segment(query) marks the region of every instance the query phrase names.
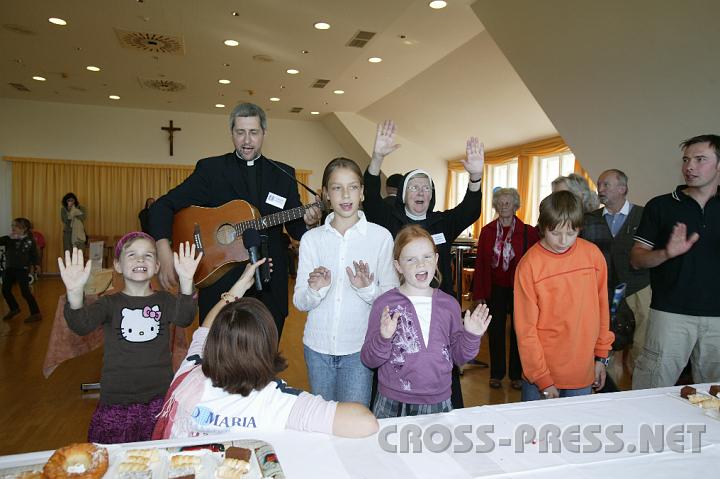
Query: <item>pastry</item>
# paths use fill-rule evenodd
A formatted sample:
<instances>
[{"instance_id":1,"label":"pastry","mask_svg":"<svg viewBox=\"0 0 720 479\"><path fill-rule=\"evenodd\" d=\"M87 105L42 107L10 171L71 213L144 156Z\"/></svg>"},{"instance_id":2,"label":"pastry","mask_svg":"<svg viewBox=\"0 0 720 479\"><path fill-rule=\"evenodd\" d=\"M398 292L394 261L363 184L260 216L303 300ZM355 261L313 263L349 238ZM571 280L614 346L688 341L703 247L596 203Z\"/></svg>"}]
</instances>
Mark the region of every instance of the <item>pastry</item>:
<instances>
[{"instance_id":1,"label":"pastry","mask_svg":"<svg viewBox=\"0 0 720 479\"><path fill-rule=\"evenodd\" d=\"M44 467L43 472L49 479L63 479L67 478L78 479L97 479L103 476L108 468L108 456L107 449L96 446L90 443L76 443L59 449L52 455Z\"/></svg>"}]
</instances>

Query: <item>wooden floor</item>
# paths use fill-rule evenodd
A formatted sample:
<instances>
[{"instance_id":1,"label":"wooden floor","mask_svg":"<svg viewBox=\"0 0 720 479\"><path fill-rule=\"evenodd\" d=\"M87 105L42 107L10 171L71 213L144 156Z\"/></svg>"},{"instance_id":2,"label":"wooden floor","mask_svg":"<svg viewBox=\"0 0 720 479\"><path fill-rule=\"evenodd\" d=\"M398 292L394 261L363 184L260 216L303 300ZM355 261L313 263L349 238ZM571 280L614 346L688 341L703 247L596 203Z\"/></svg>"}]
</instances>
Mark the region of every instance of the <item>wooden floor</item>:
<instances>
[{"instance_id":1,"label":"wooden floor","mask_svg":"<svg viewBox=\"0 0 720 479\"><path fill-rule=\"evenodd\" d=\"M29 313L16 287L15 294L22 306L22 313L8 322L0 321L0 381L3 385L0 397L1 420L6 433L0 436L0 455L58 448L72 442L85 442L88 423L97 403L97 394L81 394L80 383L99 381L103 353L100 349L61 364L47 380L41 372L58 297L65 292L59 277L44 277L34 284L33 289L44 319L38 323L24 324L23 320ZM292 307L281 340L281 349L289 362L289 368L281 375L289 384L302 389L309 390L302 346L302 338L305 316ZM504 381L502 390L489 389L489 369L476 366L467 366L461 380L466 407L519 401L519 392L511 388L508 379ZM488 362L487 340L482 343L479 359ZM0 307L0 317L8 311L4 301Z\"/></svg>"}]
</instances>

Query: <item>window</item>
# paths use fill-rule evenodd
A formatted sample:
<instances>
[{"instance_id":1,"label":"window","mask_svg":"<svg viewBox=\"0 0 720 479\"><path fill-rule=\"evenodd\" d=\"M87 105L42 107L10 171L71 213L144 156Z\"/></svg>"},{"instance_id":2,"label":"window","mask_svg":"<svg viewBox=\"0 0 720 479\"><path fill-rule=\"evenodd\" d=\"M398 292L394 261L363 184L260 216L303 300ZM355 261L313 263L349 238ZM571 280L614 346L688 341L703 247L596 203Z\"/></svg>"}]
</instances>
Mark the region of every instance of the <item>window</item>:
<instances>
[{"instance_id":1,"label":"window","mask_svg":"<svg viewBox=\"0 0 720 479\"><path fill-rule=\"evenodd\" d=\"M532 160L535 162L535 183L534 191L535 193L531 199L532 206L531 210L532 214L532 220L531 224L536 224L539 213L539 206L541 201L552 192L552 181L560 176L566 176L575 171L575 157L572 152L536 157Z\"/></svg>"},{"instance_id":2,"label":"window","mask_svg":"<svg viewBox=\"0 0 720 479\"><path fill-rule=\"evenodd\" d=\"M518 162L516 158L504 163L487 166L487 177L483 187L483 199L482 212L483 226L494 219L495 213L492 207L492 192L497 188L517 188L518 184Z\"/></svg>"}]
</instances>

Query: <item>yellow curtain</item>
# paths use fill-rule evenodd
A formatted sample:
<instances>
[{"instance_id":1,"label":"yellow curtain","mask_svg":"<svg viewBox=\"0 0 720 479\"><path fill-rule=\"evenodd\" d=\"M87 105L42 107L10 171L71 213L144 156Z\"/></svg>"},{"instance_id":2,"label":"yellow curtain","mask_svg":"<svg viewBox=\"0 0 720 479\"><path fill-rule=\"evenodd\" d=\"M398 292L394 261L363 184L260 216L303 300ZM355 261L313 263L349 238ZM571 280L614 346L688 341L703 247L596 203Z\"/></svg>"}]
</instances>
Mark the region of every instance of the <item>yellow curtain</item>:
<instances>
[{"instance_id":1,"label":"yellow curtain","mask_svg":"<svg viewBox=\"0 0 720 479\"><path fill-rule=\"evenodd\" d=\"M304 170L296 169L295 172L297 180L309 186L309 178L312 173L312 170ZM314 201L314 198L310 198L308 192L305 188L298 184L299 195L300 194L301 203L304 204Z\"/></svg>"},{"instance_id":2,"label":"yellow curtain","mask_svg":"<svg viewBox=\"0 0 720 479\"><path fill-rule=\"evenodd\" d=\"M542 156L569 151L569 147L559 135L550 138L514 146L485 152L485 163L487 172L487 165L497 165L517 158L518 164L518 189L521 199L521 207L518 211L518 217L525 222L530 222L532 213L529 206L529 200L533 193L534 162L533 157ZM460 172L465 171L461 160L453 160L448 162L448 180L446 190L446 207L450 206L453 193L455 189L453 172ZM491 215L492 211L483 211L480 218L473 226L473 236L477 239L485 215ZM482 187L484 194L491 194L487 190L487 174L484 174ZM576 170L578 165L576 160Z\"/></svg>"},{"instance_id":3,"label":"yellow curtain","mask_svg":"<svg viewBox=\"0 0 720 479\"><path fill-rule=\"evenodd\" d=\"M4 157L8 161L12 162L12 217L27 217L32 221L35 229L44 235L46 242L42 267L43 272L58 272L56 260L62 249L62 226L60 218L61 198L68 192L75 192L81 205L87 208L85 227L88 236L106 236L111 244L114 237L140 228L138 216L148 197L159 197L184 180L193 171L194 166L94 162Z\"/></svg>"}]
</instances>

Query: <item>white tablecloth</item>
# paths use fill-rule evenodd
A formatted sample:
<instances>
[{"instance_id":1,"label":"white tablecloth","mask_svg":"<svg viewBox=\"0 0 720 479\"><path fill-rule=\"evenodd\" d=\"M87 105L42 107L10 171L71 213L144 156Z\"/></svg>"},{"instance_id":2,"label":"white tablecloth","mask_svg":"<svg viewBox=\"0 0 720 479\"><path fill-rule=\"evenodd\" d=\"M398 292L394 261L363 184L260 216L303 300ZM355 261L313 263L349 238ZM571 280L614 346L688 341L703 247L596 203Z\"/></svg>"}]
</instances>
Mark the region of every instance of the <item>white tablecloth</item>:
<instances>
[{"instance_id":1,"label":"white tablecloth","mask_svg":"<svg viewBox=\"0 0 720 479\"><path fill-rule=\"evenodd\" d=\"M249 438L265 440L274 446L280 463L288 478L369 478L400 477L404 479L425 478L523 477L598 478L638 477L651 474L653 478L703 477L714 476L720 463L720 421L717 414L710 415L704 410L679 399L679 387L570 398L469 408L438 415L380 420L380 427L418 425L424 432L430 425L441 425L451 429L459 425L482 426L494 425L494 432L487 435L496 445L491 452L453 453L453 445L444 452L434 453L424 447L421 453L390 453L381 449L378 435L363 439L348 439L293 431L265 434L250 431L243 435L205 437L190 441L162 441L142 444L169 445L221 442L223 438ZM597 425L602 428L598 436L606 446L612 442L603 435L608 426L615 425L624 428L617 436L624 444L623 450L616 453L602 452L570 452L561 441L562 452L540 452L542 441L537 440L524 445L524 452L515 452L515 430L521 423L539 430L542 425L554 425L562 429L574 425L582 427ZM700 434L699 452L690 452L691 438L689 434L684 435L685 452L673 452L663 440L665 448L662 452L628 452L628 446L640 444L640 428L664 427L666 433L671 426L690 426L705 426L705 431ZM0 469L35 462L50 455L51 451L0 457ZM388 435L388 443L399 445L399 434ZM501 446L499 441L504 438L510 439L510 445ZM696 389L707 391L710 385L698 385ZM474 434L469 434L476 444L481 444ZM581 445L589 442L581 438Z\"/></svg>"}]
</instances>

